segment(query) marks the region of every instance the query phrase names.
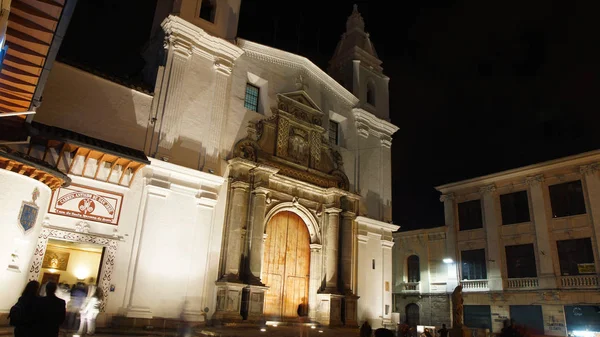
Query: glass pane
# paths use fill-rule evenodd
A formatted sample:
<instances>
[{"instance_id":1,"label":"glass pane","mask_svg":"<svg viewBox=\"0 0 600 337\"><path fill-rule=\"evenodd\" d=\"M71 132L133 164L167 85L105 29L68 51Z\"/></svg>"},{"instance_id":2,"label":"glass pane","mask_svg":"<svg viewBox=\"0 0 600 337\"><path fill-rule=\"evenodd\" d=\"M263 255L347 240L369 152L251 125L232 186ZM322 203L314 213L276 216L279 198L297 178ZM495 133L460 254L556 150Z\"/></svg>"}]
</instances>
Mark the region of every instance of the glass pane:
<instances>
[{"instance_id":1,"label":"glass pane","mask_svg":"<svg viewBox=\"0 0 600 337\"><path fill-rule=\"evenodd\" d=\"M470 201L464 202L458 204L459 222L459 230L467 230L481 228L483 227L482 221L481 204L480 200L474 200Z\"/></svg>"},{"instance_id":2,"label":"glass pane","mask_svg":"<svg viewBox=\"0 0 600 337\"><path fill-rule=\"evenodd\" d=\"M247 84L246 89L245 100L244 104L245 108L246 108L253 111L258 111L259 88L249 84Z\"/></svg>"}]
</instances>

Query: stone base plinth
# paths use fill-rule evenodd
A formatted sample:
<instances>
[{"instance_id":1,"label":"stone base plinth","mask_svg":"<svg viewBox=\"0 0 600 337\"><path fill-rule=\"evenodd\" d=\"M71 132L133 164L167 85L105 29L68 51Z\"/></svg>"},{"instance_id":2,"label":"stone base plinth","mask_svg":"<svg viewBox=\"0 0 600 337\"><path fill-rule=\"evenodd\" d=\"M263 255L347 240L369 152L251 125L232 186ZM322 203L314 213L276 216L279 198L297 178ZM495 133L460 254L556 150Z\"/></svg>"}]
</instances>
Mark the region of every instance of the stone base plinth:
<instances>
[{"instance_id":1,"label":"stone base plinth","mask_svg":"<svg viewBox=\"0 0 600 337\"><path fill-rule=\"evenodd\" d=\"M360 296L352 295L345 295L344 300L343 298L344 304L344 326L349 327L358 327L357 314L357 302Z\"/></svg>"},{"instance_id":2,"label":"stone base plinth","mask_svg":"<svg viewBox=\"0 0 600 337\"><path fill-rule=\"evenodd\" d=\"M145 307L137 307L134 306L127 308L126 314L125 316L129 318L142 318L149 319L153 318L153 315L150 309Z\"/></svg>"},{"instance_id":3,"label":"stone base plinth","mask_svg":"<svg viewBox=\"0 0 600 337\"><path fill-rule=\"evenodd\" d=\"M341 313L342 301L344 297L343 295L335 294L317 294L317 310L316 321L325 326L338 326L342 325L342 318Z\"/></svg>"},{"instance_id":4,"label":"stone base plinth","mask_svg":"<svg viewBox=\"0 0 600 337\"><path fill-rule=\"evenodd\" d=\"M249 322L257 323L261 323L265 321L264 314L263 315L265 293L268 289L268 287L264 286L249 285L243 289L242 316Z\"/></svg>"},{"instance_id":5,"label":"stone base plinth","mask_svg":"<svg viewBox=\"0 0 600 337\"><path fill-rule=\"evenodd\" d=\"M452 327L449 332L449 336L452 337L471 337L471 331L469 328L462 326L464 327Z\"/></svg>"},{"instance_id":6,"label":"stone base plinth","mask_svg":"<svg viewBox=\"0 0 600 337\"><path fill-rule=\"evenodd\" d=\"M241 283L220 282L215 282L217 290L217 304L215 312L212 317L213 322L217 324L231 322L241 322L243 319L241 313L241 308L243 289L248 285Z\"/></svg>"}]
</instances>

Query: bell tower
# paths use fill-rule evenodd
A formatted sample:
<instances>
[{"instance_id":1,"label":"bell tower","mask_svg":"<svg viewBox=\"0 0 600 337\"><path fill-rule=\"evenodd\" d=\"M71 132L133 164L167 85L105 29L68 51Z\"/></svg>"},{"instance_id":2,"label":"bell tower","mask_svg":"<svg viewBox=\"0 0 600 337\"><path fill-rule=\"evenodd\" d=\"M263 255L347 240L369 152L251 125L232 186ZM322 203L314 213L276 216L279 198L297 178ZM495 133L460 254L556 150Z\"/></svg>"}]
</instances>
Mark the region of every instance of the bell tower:
<instances>
[{"instance_id":1,"label":"bell tower","mask_svg":"<svg viewBox=\"0 0 600 337\"><path fill-rule=\"evenodd\" d=\"M175 0L176 5L180 2L179 12L179 16L185 20L201 28L212 35L232 42L236 38L237 34L241 3L241 0Z\"/></svg>"},{"instance_id":2,"label":"bell tower","mask_svg":"<svg viewBox=\"0 0 600 337\"><path fill-rule=\"evenodd\" d=\"M382 61L379 59L369 35L365 30L365 23L355 3L352 14L347 18L345 34L343 33L332 58L329 63L328 73L347 89L360 99L360 107L382 119L389 120L389 78L383 74Z\"/></svg>"}]
</instances>

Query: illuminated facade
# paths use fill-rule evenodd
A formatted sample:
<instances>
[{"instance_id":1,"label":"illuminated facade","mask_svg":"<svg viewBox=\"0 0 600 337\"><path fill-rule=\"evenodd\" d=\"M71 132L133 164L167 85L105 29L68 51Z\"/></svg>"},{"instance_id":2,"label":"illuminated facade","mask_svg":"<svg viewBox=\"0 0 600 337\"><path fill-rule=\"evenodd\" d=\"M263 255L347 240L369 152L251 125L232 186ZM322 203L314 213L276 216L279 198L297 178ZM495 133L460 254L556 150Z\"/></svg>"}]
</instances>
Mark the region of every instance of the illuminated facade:
<instances>
[{"instance_id":1,"label":"illuminated facade","mask_svg":"<svg viewBox=\"0 0 600 337\"><path fill-rule=\"evenodd\" d=\"M64 281L70 279L97 283L106 295L99 323L159 325L182 314L194 322L227 321L297 320L301 311L308 323L355 326L367 319L376 327L392 321L392 232L399 228L391 223L391 136L398 128L389 122L388 82L356 7L350 17L327 74L304 57L236 38L240 0L184 0L157 7L153 41L161 48L147 58L157 79L153 94L112 82L62 63L55 63L44 90L44 101L28 129L30 142L9 145L4 152L25 154L57 172L57 180L7 162L1 171L0 182L10 186L14 193L2 195L10 212L2 215L1 263L11 271L0 271L0 277L11 280L11 289L20 289L28 279ZM75 251L104 252L96 270L88 265L70 270L69 264L77 264ZM0 312L6 312L19 294L3 293L0 298ZM34 215L27 206L38 209ZM31 177L45 177L41 182Z\"/></svg>"},{"instance_id":2,"label":"illuminated facade","mask_svg":"<svg viewBox=\"0 0 600 337\"><path fill-rule=\"evenodd\" d=\"M460 279L465 295L465 324L473 328L487 328L499 333L504 319L511 318L537 332L549 335L563 336L574 331L600 331L598 310L600 302L598 275L600 219L600 151L595 151L437 187L444 205L446 226L429 230L412 231L395 234L395 307L402 321L418 319L421 324L439 325L450 321L450 309L444 297L452 291ZM443 309L442 318L438 312Z\"/></svg>"}]
</instances>

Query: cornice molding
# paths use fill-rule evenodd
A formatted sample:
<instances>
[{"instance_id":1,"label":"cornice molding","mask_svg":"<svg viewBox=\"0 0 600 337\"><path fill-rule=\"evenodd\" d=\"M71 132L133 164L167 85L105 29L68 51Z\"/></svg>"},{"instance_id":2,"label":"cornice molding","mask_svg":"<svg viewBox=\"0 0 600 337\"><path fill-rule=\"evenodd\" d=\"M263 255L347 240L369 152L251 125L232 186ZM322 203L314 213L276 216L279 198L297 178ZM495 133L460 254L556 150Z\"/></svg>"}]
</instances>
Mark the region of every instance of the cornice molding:
<instances>
[{"instance_id":1,"label":"cornice molding","mask_svg":"<svg viewBox=\"0 0 600 337\"><path fill-rule=\"evenodd\" d=\"M529 186L535 186L539 185L544 182L544 177L543 173L538 175L525 177L525 183Z\"/></svg>"},{"instance_id":2,"label":"cornice molding","mask_svg":"<svg viewBox=\"0 0 600 337\"><path fill-rule=\"evenodd\" d=\"M440 202L451 201L455 199L455 194L453 193L447 193L449 194L444 194L440 196Z\"/></svg>"},{"instance_id":3,"label":"cornice molding","mask_svg":"<svg viewBox=\"0 0 600 337\"><path fill-rule=\"evenodd\" d=\"M366 225L367 229L368 228L387 231L392 232L397 231L400 227L400 226L373 219L362 216L358 216L355 220L358 224Z\"/></svg>"},{"instance_id":4,"label":"cornice molding","mask_svg":"<svg viewBox=\"0 0 600 337\"><path fill-rule=\"evenodd\" d=\"M187 50L213 61L218 70L221 70L223 66L227 68L232 68L234 61L241 56L244 52L241 48L223 39L215 37L209 34L202 29L177 16L170 15L162 22L161 26L165 33L166 39L173 47L176 51L185 55Z\"/></svg>"},{"instance_id":5,"label":"cornice molding","mask_svg":"<svg viewBox=\"0 0 600 337\"><path fill-rule=\"evenodd\" d=\"M344 100L349 106L356 106L360 100L308 59L305 57L280 50L243 39L237 38L237 46L242 49L248 57L281 65L295 69L301 69L306 70L306 74L313 79L325 85L326 89Z\"/></svg>"},{"instance_id":6,"label":"cornice molding","mask_svg":"<svg viewBox=\"0 0 600 337\"><path fill-rule=\"evenodd\" d=\"M593 164L584 165L580 166L579 170L582 175L590 175L595 173L600 170L600 163L591 163Z\"/></svg>"},{"instance_id":7,"label":"cornice molding","mask_svg":"<svg viewBox=\"0 0 600 337\"><path fill-rule=\"evenodd\" d=\"M495 184L488 184L490 185L486 185L479 188L479 193L483 196L490 194L494 194L496 191L497 190Z\"/></svg>"},{"instance_id":8,"label":"cornice molding","mask_svg":"<svg viewBox=\"0 0 600 337\"><path fill-rule=\"evenodd\" d=\"M399 128L393 124L377 117L373 114L361 108L353 108L352 110L355 120L357 131L359 135L366 138L370 135L372 135L381 139L382 145L387 146L387 144L391 145L391 137Z\"/></svg>"}]
</instances>

